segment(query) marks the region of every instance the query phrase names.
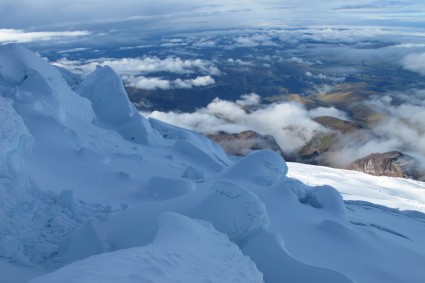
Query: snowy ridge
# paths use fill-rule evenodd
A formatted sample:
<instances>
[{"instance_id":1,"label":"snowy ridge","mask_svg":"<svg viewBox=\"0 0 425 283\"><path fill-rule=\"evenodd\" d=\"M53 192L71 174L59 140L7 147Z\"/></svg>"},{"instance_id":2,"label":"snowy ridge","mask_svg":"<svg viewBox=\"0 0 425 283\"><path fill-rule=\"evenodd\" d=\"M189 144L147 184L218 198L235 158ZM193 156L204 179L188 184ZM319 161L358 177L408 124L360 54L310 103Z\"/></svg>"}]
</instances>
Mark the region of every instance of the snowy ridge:
<instances>
[{"instance_id":1,"label":"snowy ridge","mask_svg":"<svg viewBox=\"0 0 425 283\"><path fill-rule=\"evenodd\" d=\"M287 164L279 155L268 151L256 151L244 158L228 157L219 146L196 133L140 116L129 101L119 77L108 67L100 67L91 75L83 80L57 69L24 48L16 45L0 46L0 144L4 149L0 154L0 282L284 282L422 282L425 277L425 223L423 215L425 204L424 183L391 178L364 177L362 173L294 164ZM404 212L394 208L413 211Z\"/></svg>"}]
</instances>

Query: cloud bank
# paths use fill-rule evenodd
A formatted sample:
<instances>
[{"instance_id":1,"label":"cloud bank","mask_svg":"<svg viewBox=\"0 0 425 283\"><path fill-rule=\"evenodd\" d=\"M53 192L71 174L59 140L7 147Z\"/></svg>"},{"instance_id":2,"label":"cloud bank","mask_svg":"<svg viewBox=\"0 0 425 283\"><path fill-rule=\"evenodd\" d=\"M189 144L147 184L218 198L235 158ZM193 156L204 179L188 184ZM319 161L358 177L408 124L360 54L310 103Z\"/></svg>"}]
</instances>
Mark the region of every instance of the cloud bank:
<instances>
[{"instance_id":1,"label":"cloud bank","mask_svg":"<svg viewBox=\"0 0 425 283\"><path fill-rule=\"evenodd\" d=\"M149 116L163 121L206 134L224 131L231 133L236 133L247 130L253 130L261 134L274 136L277 142L284 152L290 155L302 148L305 145L318 133L328 133L330 131L313 120L311 113L300 104L292 103L282 103L265 106L260 105L260 98L257 94L253 93L242 96L235 102L220 99L216 98L207 106L195 112L191 113L163 112L155 111L149 114ZM251 106L253 110L247 109L247 106Z\"/></svg>"},{"instance_id":2,"label":"cloud bank","mask_svg":"<svg viewBox=\"0 0 425 283\"><path fill-rule=\"evenodd\" d=\"M341 137L335 147L335 152L327 155L331 163L340 167L345 167L355 160L373 153L382 153L390 151L400 151L414 157L425 167L425 100L425 90L413 90L408 93L390 93L387 95L376 97L364 103L382 115L381 119L375 126L370 129L361 130Z\"/></svg>"}]
</instances>

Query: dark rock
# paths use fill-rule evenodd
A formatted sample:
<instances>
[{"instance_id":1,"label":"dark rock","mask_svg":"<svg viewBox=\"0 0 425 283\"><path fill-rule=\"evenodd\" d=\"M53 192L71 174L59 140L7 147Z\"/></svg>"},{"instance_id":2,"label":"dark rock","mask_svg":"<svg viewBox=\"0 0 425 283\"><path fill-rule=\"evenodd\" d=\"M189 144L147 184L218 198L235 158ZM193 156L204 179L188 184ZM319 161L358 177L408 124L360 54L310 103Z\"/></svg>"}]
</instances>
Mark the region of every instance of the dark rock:
<instances>
[{"instance_id":1,"label":"dark rock","mask_svg":"<svg viewBox=\"0 0 425 283\"><path fill-rule=\"evenodd\" d=\"M399 177L417 179L421 178L420 169L420 165L417 160L410 156L397 151L390 151L392 152L381 153L377 153L371 154L363 158L359 159L355 161L350 165L349 169L363 172L369 174L379 176L384 176Z\"/></svg>"}]
</instances>

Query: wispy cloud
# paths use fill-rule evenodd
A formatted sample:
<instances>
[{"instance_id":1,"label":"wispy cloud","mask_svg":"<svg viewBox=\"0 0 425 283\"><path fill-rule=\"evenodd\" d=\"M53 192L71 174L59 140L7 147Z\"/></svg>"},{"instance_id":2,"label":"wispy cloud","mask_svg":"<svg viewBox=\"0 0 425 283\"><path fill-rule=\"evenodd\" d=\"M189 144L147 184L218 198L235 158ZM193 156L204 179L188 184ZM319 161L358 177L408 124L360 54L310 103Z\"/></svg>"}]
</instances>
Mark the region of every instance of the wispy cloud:
<instances>
[{"instance_id":1,"label":"wispy cloud","mask_svg":"<svg viewBox=\"0 0 425 283\"><path fill-rule=\"evenodd\" d=\"M45 41L49 40L65 38L74 37L78 37L87 36L91 34L87 31L51 31L27 32L23 30L15 29L0 29L0 43L21 43L37 41Z\"/></svg>"}]
</instances>

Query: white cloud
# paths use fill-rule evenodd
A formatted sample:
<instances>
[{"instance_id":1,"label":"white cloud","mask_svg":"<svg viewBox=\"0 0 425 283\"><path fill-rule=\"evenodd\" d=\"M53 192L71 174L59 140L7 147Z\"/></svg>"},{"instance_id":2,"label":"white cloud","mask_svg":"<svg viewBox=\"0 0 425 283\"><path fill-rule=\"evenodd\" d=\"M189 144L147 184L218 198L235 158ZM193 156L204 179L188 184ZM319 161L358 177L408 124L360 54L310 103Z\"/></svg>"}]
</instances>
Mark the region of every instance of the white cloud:
<instances>
[{"instance_id":1,"label":"white cloud","mask_svg":"<svg viewBox=\"0 0 425 283\"><path fill-rule=\"evenodd\" d=\"M124 77L124 81L125 80L127 85L135 88L142 89L150 90L159 89L170 89L171 85L170 81L159 78L152 78L141 76L136 78L132 77Z\"/></svg>"},{"instance_id":2,"label":"white cloud","mask_svg":"<svg viewBox=\"0 0 425 283\"><path fill-rule=\"evenodd\" d=\"M425 53L414 53L406 55L402 61L402 64L404 68L410 71L419 73L420 74L425 76Z\"/></svg>"},{"instance_id":3,"label":"white cloud","mask_svg":"<svg viewBox=\"0 0 425 283\"><path fill-rule=\"evenodd\" d=\"M291 103L282 103L269 105L250 111L242 107L249 104L254 105L259 104L259 98L257 94L251 94L242 96L237 102L222 100L217 98L206 107L200 109L193 113L161 112L155 111L150 114L151 117L183 127L204 133L215 133L221 131L225 131L231 133L240 132L246 130L253 130L263 134L273 135L284 152L291 154L298 150L311 140L312 137L319 132L328 132L330 131L311 119L308 112L302 105Z\"/></svg>"},{"instance_id":4,"label":"white cloud","mask_svg":"<svg viewBox=\"0 0 425 283\"><path fill-rule=\"evenodd\" d=\"M233 38L235 48L236 47L248 47L267 46L277 46L275 42L273 42L273 35L265 33L257 33L259 34L244 35Z\"/></svg>"},{"instance_id":5,"label":"white cloud","mask_svg":"<svg viewBox=\"0 0 425 283\"><path fill-rule=\"evenodd\" d=\"M202 87L211 85L215 84L215 80L209 76L199 76L193 79L183 79L169 80L161 78L154 77L136 76L123 76L122 78L127 86L133 87L135 88L148 90L159 89L165 90L170 89L174 89L185 88L187 89L195 87Z\"/></svg>"},{"instance_id":6,"label":"white cloud","mask_svg":"<svg viewBox=\"0 0 425 283\"><path fill-rule=\"evenodd\" d=\"M73 72L87 75L95 70L98 65L104 66L106 65L110 67L122 77L126 85L137 88L150 90L155 89L163 89L184 88L201 87L215 84L215 79L210 75L217 75L221 73L212 62L199 59L182 59L178 57L169 57L162 59L152 56L151 57L114 59L106 58L96 59L85 61L70 60L63 58L53 64L67 69ZM175 79L171 80L160 77L146 77L147 74L159 73L163 72L186 75L195 73L206 74L190 79Z\"/></svg>"},{"instance_id":7,"label":"white cloud","mask_svg":"<svg viewBox=\"0 0 425 283\"><path fill-rule=\"evenodd\" d=\"M229 58L228 60L227 58L227 63L236 65L245 66L254 66L254 63L246 61L240 60L242 59L237 59Z\"/></svg>"},{"instance_id":8,"label":"white cloud","mask_svg":"<svg viewBox=\"0 0 425 283\"><path fill-rule=\"evenodd\" d=\"M215 84L215 80L210 76L209 75L207 76L199 76L194 79L191 79L190 81L191 85L196 86L194 87L206 86L210 85Z\"/></svg>"},{"instance_id":9,"label":"white cloud","mask_svg":"<svg viewBox=\"0 0 425 283\"><path fill-rule=\"evenodd\" d=\"M0 43L21 43L37 41L44 41L56 39L74 37L78 37L90 35L90 32L86 31L55 31L31 32L27 32L22 30L14 29L0 29Z\"/></svg>"},{"instance_id":10,"label":"white cloud","mask_svg":"<svg viewBox=\"0 0 425 283\"><path fill-rule=\"evenodd\" d=\"M301 58L297 57L293 56L295 57L291 57L288 61L289 61L301 64L311 65L314 64Z\"/></svg>"},{"instance_id":11,"label":"white cloud","mask_svg":"<svg viewBox=\"0 0 425 283\"><path fill-rule=\"evenodd\" d=\"M236 100L236 104L240 105L241 106L252 106L259 105L261 101L261 97L257 94L256 93L253 93L249 94L245 94L241 96L239 100Z\"/></svg>"},{"instance_id":12,"label":"white cloud","mask_svg":"<svg viewBox=\"0 0 425 283\"><path fill-rule=\"evenodd\" d=\"M329 116L340 119L345 120L349 120L347 113L334 107L318 107L309 111L309 114L311 118L316 118L322 116Z\"/></svg>"},{"instance_id":13,"label":"white cloud","mask_svg":"<svg viewBox=\"0 0 425 283\"><path fill-rule=\"evenodd\" d=\"M341 138L336 146L337 150L332 154L330 154L330 158L333 163L338 166L346 166L355 160L373 153L382 153L390 151L399 151L410 154L420 160L424 160L425 154L425 105L416 105L406 102L400 105L393 103L393 99L389 96L379 96L367 102L367 105L379 113L383 115L381 121L371 129L363 130L341 137ZM416 92L419 96L424 94L420 92Z\"/></svg>"},{"instance_id":14,"label":"white cloud","mask_svg":"<svg viewBox=\"0 0 425 283\"><path fill-rule=\"evenodd\" d=\"M161 72L165 72L181 74L189 74L197 72L199 73L211 75L216 75L221 74L219 70L212 62L200 59L184 59L177 57L168 57L163 59L153 56L148 56L140 58L122 58L118 59L112 58L103 58L84 61L71 61L63 58L55 62L54 64L75 72L80 73L88 74L94 71L98 65L111 67L116 72L121 75L140 75Z\"/></svg>"},{"instance_id":15,"label":"white cloud","mask_svg":"<svg viewBox=\"0 0 425 283\"><path fill-rule=\"evenodd\" d=\"M308 77L313 78L319 80L326 80L331 81L336 83L340 83L344 81L345 81L346 78L342 76L340 77L331 76L320 73L318 74L314 74L309 71L308 71L304 74Z\"/></svg>"}]
</instances>

